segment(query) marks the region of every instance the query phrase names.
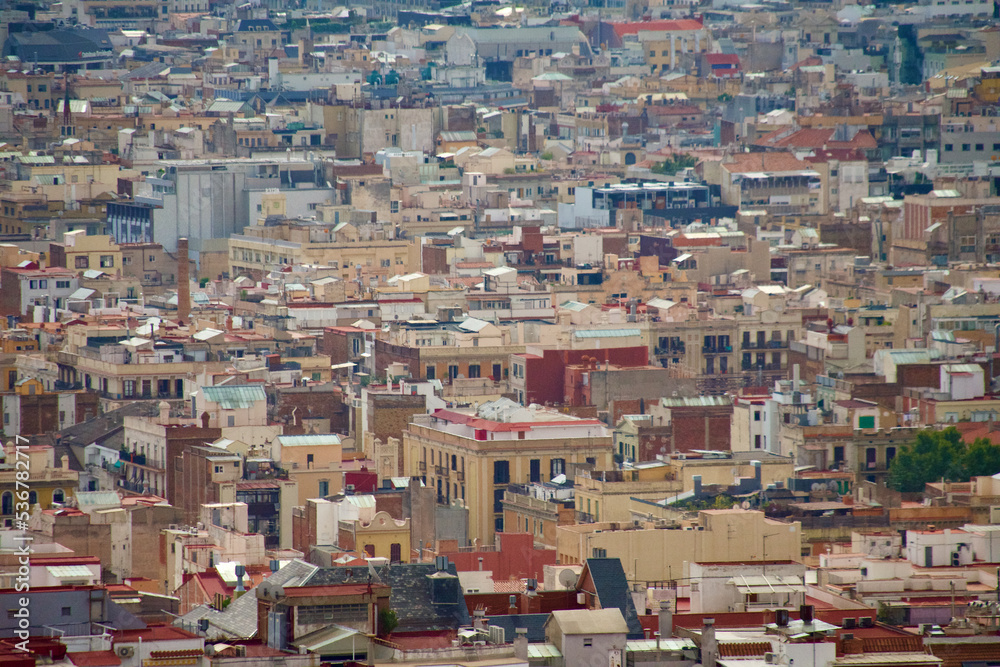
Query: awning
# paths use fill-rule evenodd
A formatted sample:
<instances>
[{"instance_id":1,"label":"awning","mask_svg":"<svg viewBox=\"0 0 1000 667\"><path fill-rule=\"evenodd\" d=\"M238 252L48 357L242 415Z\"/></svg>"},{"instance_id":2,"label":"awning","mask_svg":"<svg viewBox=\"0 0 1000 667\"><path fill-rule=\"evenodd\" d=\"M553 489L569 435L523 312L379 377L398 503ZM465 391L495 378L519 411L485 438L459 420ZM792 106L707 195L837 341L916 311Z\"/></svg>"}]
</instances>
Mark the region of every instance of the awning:
<instances>
[{"instance_id":1,"label":"awning","mask_svg":"<svg viewBox=\"0 0 1000 667\"><path fill-rule=\"evenodd\" d=\"M694 256L689 253L685 253L680 255L671 261L678 263L682 263L687 260L692 258Z\"/></svg>"},{"instance_id":2,"label":"awning","mask_svg":"<svg viewBox=\"0 0 1000 667\"><path fill-rule=\"evenodd\" d=\"M776 593L793 593L806 592L806 588L799 577L795 576L762 575L756 576L741 576L734 577L727 582L736 586L738 590L742 595Z\"/></svg>"},{"instance_id":3,"label":"awning","mask_svg":"<svg viewBox=\"0 0 1000 667\"><path fill-rule=\"evenodd\" d=\"M94 573L86 565L63 565L61 566L47 566L46 569L49 574L54 577L61 580L68 579L91 579L95 577Z\"/></svg>"}]
</instances>

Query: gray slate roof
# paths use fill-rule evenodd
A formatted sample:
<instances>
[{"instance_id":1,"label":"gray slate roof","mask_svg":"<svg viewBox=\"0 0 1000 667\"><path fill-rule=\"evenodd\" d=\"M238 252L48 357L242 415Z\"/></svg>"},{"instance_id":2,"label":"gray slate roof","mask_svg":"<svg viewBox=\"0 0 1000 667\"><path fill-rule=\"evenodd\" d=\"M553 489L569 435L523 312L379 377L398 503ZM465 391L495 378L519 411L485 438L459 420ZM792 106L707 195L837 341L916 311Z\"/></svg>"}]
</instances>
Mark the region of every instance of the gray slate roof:
<instances>
[{"instance_id":1,"label":"gray slate roof","mask_svg":"<svg viewBox=\"0 0 1000 667\"><path fill-rule=\"evenodd\" d=\"M418 563L413 564L398 564L378 568L377 572L382 581L391 587L390 606L397 614L399 622L396 632L422 632L454 629L472 624L457 575L457 568L450 562L446 573L451 576L444 581L439 577L431 579L438 572L434 563ZM357 568L336 567L319 569L308 581L307 585L333 585L348 582L348 571L353 575L355 581L367 581L367 571L361 571ZM430 586L435 584L453 587L455 604L434 603Z\"/></svg>"},{"instance_id":2,"label":"gray slate roof","mask_svg":"<svg viewBox=\"0 0 1000 667\"><path fill-rule=\"evenodd\" d=\"M251 638L257 634L257 606L256 587L235 600L223 611L217 611L206 605L199 606L177 620L176 624L184 626L196 625L199 620L205 618L209 620L210 628L207 635L213 637L220 634L230 638ZM320 568L300 560L294 560L287 563L268 577L265 581L287 587L300 586Z\"/></svg>"},{"instance_id":3,"label":"gray slate roof","mask_svg":"<svg viewBox=\"0 0 1000 667\"><path fill-rule=\"evenodd\" d=\"M628 638L643 639L644 635L632 597L630 593L627 579L620 560L616 558L591 558L586 561L586 565L590 572L601 608L617 607L624 617L629 631Z\"/></svg>"}]
</instances>

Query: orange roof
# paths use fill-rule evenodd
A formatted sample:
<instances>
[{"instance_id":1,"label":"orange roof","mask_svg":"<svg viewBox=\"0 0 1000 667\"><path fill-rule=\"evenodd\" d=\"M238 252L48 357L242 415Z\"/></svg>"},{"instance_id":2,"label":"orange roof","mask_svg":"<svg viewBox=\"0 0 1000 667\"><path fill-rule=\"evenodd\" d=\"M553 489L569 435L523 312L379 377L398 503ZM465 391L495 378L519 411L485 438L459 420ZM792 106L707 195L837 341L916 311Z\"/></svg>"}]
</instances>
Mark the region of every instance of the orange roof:
<instances>
[{"instance_id":1,"label":"orange roof","mask_svg":"<svg viewBox=\"0 0 1000 667\"><path fill-rule=\"evenodd\" d=\"M613 24L613 28L619 38L628 35L636 34L641 31L669 31L700 30L704 28L703 24L698 21L690 19L682 19L680 20L671 20L645 21Z\"/></svg>"},{"instance_id":2,"label":"orange roof","mask_svg":"<svg viewBox=\"0 0 1000 667\"><path fill-rule=\"evenodd\" d=\"M722 167L730 173L772 172L793 171L806 171L811 170L811 165L795 157L792 153L778 152L774 153L738 153L733 155L731 163L723 162Z\"/></svg>"},{"instance_id":3,"label":"orange roof","mask_svg":"<svg viewBox=\"0 0 1000 667\"><path fill-rule=\"evenodd\" d=\"M779 129L764 135L754 143L759 146L809 148L865 148L869 149L877 147L877 143L873 136L866 130L859 130L849 141L834 140L835 128L804 128L789 133L787 129Z\"/></svg>"},{"instance_id":4,"label":"orange roof","mask_svg":"<svg viewBox=\"0 0 1000 667\"><path fill-rule=\"evenodd\" d=\"M68 653L67 656L72 663L78 667L112 667L121 665L121 661L113 651L108 650L102 651L89 651Z\"/></svg>"}]
</instances>

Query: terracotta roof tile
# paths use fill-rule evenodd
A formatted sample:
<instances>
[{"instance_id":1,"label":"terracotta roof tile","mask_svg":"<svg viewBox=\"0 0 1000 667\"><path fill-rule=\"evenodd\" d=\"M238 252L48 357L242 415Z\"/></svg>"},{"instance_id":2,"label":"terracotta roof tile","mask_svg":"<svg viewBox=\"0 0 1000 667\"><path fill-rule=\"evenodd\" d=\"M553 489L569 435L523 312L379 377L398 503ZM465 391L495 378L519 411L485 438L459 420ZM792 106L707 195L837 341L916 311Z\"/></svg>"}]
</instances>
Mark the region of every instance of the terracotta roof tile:
<instances>
[{"instance_id":1,"label":"terracotta roof tile","mask_svg":"<svg viewBox=\"0 0 1000 667\"><path fill-rule=\"evenodd\" d=\"M811 168L809 164L797 158L792 153L777 152L773 153L739 153L732 156L732 162L722 164L723 168L732 173L772 172L791 171L805 171Z\"/></svg>"}]
</instances>

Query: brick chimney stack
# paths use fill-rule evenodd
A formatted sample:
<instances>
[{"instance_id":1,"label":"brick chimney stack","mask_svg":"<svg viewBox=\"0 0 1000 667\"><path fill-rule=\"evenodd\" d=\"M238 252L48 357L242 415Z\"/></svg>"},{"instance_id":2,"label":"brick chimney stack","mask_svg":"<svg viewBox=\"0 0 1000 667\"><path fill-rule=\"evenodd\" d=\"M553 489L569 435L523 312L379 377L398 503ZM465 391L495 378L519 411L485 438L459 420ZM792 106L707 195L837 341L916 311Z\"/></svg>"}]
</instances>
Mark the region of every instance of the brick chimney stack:
<instances>
[{"instance_id":1,"label":"brick chimney stack","mask_svg":"<svg viewBox=\"0 0 1000 667\"><path fill-rule=\"evenodd\" d=\"M189 243L187 238L180 238L177 245L178 263L177 275L178 287L178 298L177 317L180 322L187 322L190 316L191 308L189 264Z\"/></svg>"}]
</instances>

